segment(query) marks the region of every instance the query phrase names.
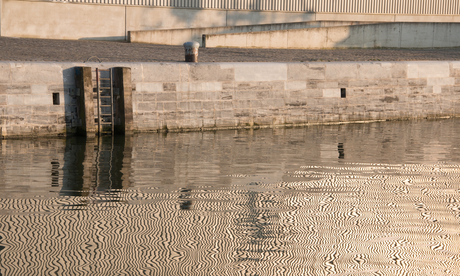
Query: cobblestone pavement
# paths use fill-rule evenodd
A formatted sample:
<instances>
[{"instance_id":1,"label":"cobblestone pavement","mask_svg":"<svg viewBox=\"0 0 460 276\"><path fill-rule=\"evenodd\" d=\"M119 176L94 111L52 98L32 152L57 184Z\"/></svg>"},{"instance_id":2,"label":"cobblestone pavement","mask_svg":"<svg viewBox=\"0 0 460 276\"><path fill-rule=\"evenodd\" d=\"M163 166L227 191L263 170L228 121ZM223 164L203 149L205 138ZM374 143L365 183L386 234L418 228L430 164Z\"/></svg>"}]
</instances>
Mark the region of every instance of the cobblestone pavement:
<instances>
[{"instance_id":1,"label":"cobblestone pavement","mask_svg":"<svg viewBox=\"0 0 460 276\"><path fill-rule=\"evenodd\" d=\"M0 61L71 61L78 62L93 61L134 62L179 62L184 61L184 48L180 46L170 46L116 42L56 40L0 37ZM460 60L460 47L455 48L421 49L351 49L317 50L255 49L213 48L199 48L199 62L303 62L308 61L312 62L319 61L398 61L421 60Z\"/></svg>"}]
</instances>

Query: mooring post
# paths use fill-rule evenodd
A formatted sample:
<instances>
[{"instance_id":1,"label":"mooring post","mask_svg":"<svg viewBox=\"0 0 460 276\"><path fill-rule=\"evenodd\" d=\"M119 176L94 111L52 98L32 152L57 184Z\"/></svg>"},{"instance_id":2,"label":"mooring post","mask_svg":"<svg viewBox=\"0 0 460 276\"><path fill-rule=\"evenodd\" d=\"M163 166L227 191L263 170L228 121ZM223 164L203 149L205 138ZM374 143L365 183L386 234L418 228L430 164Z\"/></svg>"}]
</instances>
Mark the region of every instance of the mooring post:
<instances>
[{"instance_id":1,"label":"mooring post","mask_svg":"<svg viewBox=\"0 0 460 276\"><path fill-rule=\"evenodd\" d=\"M185 49L185 61L188 62L198 62L198 50L199 46L200 46L198 42L194 42L194 41L192 42L187 42L183 44L183 45Z\"/></svg>"}]
</instances>

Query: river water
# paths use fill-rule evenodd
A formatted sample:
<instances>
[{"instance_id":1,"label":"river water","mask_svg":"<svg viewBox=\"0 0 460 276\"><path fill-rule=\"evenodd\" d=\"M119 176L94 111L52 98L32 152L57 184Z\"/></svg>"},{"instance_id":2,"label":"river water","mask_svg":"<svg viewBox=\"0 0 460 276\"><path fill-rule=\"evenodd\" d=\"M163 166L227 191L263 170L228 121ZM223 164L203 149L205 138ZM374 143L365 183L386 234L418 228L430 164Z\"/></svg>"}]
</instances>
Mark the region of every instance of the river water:
<instances>
[{"instance_id":1,"label":"river water","mask_svg":"<svg viewBox=\"0 0 460 276\"><path fill-rule=\"evenodd\" d=\"M460 275L460 119L388 122L295 128L183 133L141 134L130 137L94 139L70 138L66 139L0 140L0 275Z\"/></svg>"}]
</instances>

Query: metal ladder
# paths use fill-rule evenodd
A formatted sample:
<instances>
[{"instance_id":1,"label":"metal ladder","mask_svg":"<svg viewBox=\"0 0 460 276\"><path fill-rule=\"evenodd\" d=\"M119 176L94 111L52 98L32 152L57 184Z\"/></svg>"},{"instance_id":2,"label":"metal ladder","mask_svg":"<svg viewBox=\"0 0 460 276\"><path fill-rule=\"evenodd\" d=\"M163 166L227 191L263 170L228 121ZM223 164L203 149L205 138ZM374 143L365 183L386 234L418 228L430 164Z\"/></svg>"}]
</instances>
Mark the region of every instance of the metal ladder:
<instances>
[{"instance_id":1,"label":"metal ladder","mask_svg":"<svg viewBox=\"0 0 460 276\"><path fill-rule=\"evenodd\" d=\"M97 127L98 135L113 135L114 131L114 111L113 92L112 69L102 69L96 68L93 72L93 88L94 94L93 99L95 102L94 106L95 108L95 123Z\"/></svg>"}]
</instances>

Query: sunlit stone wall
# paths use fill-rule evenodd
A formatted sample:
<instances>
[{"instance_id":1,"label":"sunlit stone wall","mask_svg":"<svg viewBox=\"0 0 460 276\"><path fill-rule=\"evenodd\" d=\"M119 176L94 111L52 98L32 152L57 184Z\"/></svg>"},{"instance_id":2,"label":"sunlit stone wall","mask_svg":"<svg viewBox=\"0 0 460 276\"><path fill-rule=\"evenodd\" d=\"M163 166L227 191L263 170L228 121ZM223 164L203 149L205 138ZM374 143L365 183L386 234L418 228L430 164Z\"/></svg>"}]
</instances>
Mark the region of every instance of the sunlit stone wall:
<instances>
[{"instance_id":1,"label":"sunlit stone wall","mask_svg":"<svg viewBox=\"0 0 460 276\"><path fill-rule=\"evenodd\" d=\"M79 91L75 85L75 66L86 66L104 68L131 67L133 94L133 130L139 132L264 127L270 127L380 120L392 120L454 116L460 115L460 62L434 61L430 62L326 62L304 63L106 63L0 63L0 128L3 137L42 135L59 135L73 133L80 124L78 117L79 108L77 102Z\"/></svg>"},{"instance_id":2,"label":"sunlit stone wall","mask_svg":"<svg viewBox=\"0 0 460 276\"><path fill-rule=\"evenodd\" d=\"M133 70L133 78L136 89L133 102L134 106L135 128L141 131L161 129L175 130L182 129L253 127L262 126L274 126L378 120L388 120L445 116L454 116L460 114L458 103L460 99L460 62L332 62L330 63L251 63L181 64L144 64Z\"/></svg>"}]
</instances>

